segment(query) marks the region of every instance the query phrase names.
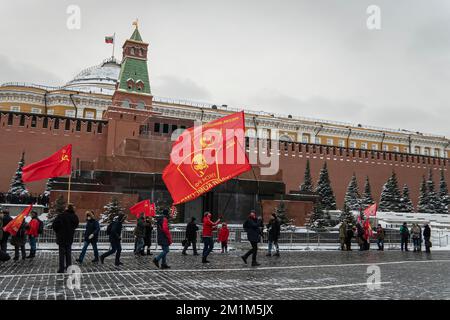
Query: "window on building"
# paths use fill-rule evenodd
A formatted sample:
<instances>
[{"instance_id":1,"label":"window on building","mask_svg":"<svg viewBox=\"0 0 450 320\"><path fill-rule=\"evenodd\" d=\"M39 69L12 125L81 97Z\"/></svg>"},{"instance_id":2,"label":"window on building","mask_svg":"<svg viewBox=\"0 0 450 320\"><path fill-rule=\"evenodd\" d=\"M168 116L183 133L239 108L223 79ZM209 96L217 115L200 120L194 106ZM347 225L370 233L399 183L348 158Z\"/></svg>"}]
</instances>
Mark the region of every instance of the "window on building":
<instances>
[{"instance_id":1,"label":"window on building","mask_svg":"<svg viewBox=\"0 0 450 320\"><path fill-rule=\"evenodd\" d=\"M420 154L421 152L421 148L417 146L414 148L414 153L416 154Z\"/></svg>"},{"instance_id":2,"label":"window on building","mask_svg":"<svg viewBox=\"0 0 450 320\"><path fill-rule=\"evenodd\" d=\"M378 150L378 144L372 144L372 150Z\"/></svg>"},{"instance_id":3,"label":"window on building","mask_svg":"<svg viewBox=\"0 0 450 320\"><path fill-rule=\"evenodd\" d=\"M42 113L42 110L40 108L36 108L35 107L31 108L31 113L40 114Z\"/></svg>"},{"instance_id":4,"label":"window on building","mask_svg":"<svg viewBox=\"0 0 450 320\"><path fill-rule=\"evenodd\" d=\"M430 155L430 149L428 148L424 148L424 155L428 155L426 156Z\"/></svg>"},{"instance_id":5,"label":"window on building","mask_svg":"<svg viewBox=\"0 0 450 320\"><path fill-rule=\"evenodd\" d=\"M37 124L37 118L36 116L32 116L31 125L31 127L35 128Z\"/></svg>"},{"instance_id":6,"label":"window on building","mask_svg":"<svg viewBox=\"0 0 450 320\"><path fill-rule=\"evenodd\" d=\"M186 126L183 125L179 127L182 129L186 129Z\"/></svg>"},{"instance_id":7,"label":"window on building","mask_svg":"<svg viewBox=\"0 0 450 320\"><path fill-rule=\"evenodd\" d=\"M408 147L404 147L403 150L404 153L408 153L409 152L409 148Z\"/></svg>"},{"instance_id":8,"label":"window on building","mask_svg":"<svg viewBox=\"0 0 450 320\"><path fill-rule=\"evenodd\" d=\"M345 147L345 140L340 139L338 143L339 147Z\"/></svg>"},{"instance_id":9,"label":"window on building","mask_svg":"<svg viewBox=\"0 0 450 320\"><path fill-rule=\"evenodd\" d=\"M163 124L163 133L168 133L169 129L169 125L167 124Z\"/></svg>"},{"instance_id":10,"label":"window on building","mask_svg":"<svg viewBox=\"0 0 450 320\"><path fill-rule=\"evenodd\" d=\"M13 124L13 118L14 120L13 116L14 118L13 114L9 114L8 117L8 126L14 125Z\"/></svg>"},{"instance_id":11,"label":"window on building","mask_svg":"<svg viewBox=\"0 0 450 320\"><path fill-rule=\"evenodd\" d=\"M143 110L145 109L145 103L142 101L141 101L137 103L137 107L135 108Z\"/></svg>"},{"instance_id":12,"label":"window on building","mask_svg":"<svg viewBox=\"0 0 450 320\"><path fill-rule=\"evenodd\" d=\"M25 124L25 116L23 115L20 116L20 120L19 124L20 126L24 126Z\"/></svg>"},{"instance_id":13,"label":"window on building","mask_svg":"<svg viewBox=\"0 0 450 320\"><path fill-rule=\"evenodd\" d=\"M305 143L309 143L309 136L307 135L302 135L302 142Z\"/></svg>"},{"instance_id":14,"label":"window on building","mask_svg":"<svg viewBox=\"0 0 450 320\"><path fill-rule=\"evenodd\" d=\"M59 129L59 120L57 117L54 121L54 129Z\"/></svg>"},{"instance_id":15,"label":"window on building","mask_svg":"<svg viewBox=\"0 0 450 320\"><path fill-rule=\"evenodd\" d=\"M54 113L54 109L50 109L48 110L47 111L48 116L49 115L53 115Z\"/></svg>"},{"instance_id":16,"label":"window on building","mask_svg":"<svg viewBox=\"0 0 450 320\"><path fill-rule=\"evenodd\" d=\"M356 142L354 141L350 141L350 148L356 148Z\"/></svg>"},{"instance_id":17,"label":"window on building","mask_svg":"<svg viewBox=\"0 0 450 320\"><path fill-rule=\"evenodd\" d=\"M384 144L382 148L383 151L389 151L389 146Z\"/></svg>"},{"instance_id":18,"label":"window on building","mask_svg":"<svg viewBox=\"0 0 450 320\"><path fill-rule=\"evenodd\" d=\"M434 156L436 157L440 157L440 149L434 149Z\"/></svg>"},{"instance_id":19,"label":"window on building","mask_svg":"<svg viewBox=\"0 0 450 320\"><path fill-rule=\"evenodd\" d=\"M76 131L81 131L81 122L82 121L78 120L76 122Z\"/></svg>"},{"instance_id":20,"label":"window on building","mask_svg":"<svg viewBox=\"0 0 450 320\"><path fill-rule=\"evenodd\" d=\"M89 121L87 123L87 132L92 132L92 123L93 122Z\"/></svg>"},{"instance_id":21,"label":"window on building","mask_svg":"<svg viewBox=\"0 0 450 320\"><path fill-rule=\"evenodd\" d=\"M75 117L75 110L65 110L65 116L68 117Z\"/></svg>"},{"instance_id":22,"label":"window on building","mask_svg":"<svg viewBox=\"0 0 450 320\"><path fill-rule=\"evenodd\" d=\"M95 115L95 112L91 111L86 111L85 114L85 118L90 119L94 119Z\"/></svg>"},{"instance_id":23,"label":"window on building","mask_svg":"<svg viewBox=\"0 0 450 320\"><path fill-rule=\"evenodd\" d=\"M102 123L99 123L97 129L97 133L101 134L103 129Z\"/></svg>"},{"instance_id":24,"label":"window on building","mask_svg":"<svg viewBox=\"0 0 450 320\"><path fill-rule=\"evenodd\" d=\"M154 123L154 132L159 133L160 131L160 123Z\"/></svg>"},{"instance_id":25,"label":"window on building","mask_svg":"<svg viewBox=\"0 0 450 320\"><path fill-rule=\"evenodd\" d=\"M172 129L171 127L172 131L172 132L176 131L178 127L177 125L172 125Z\"/></svg>"},{"instance_id":26,"label":"window on building","mask_svg":"<svg viewBox=\"0 0 450 320\"><path fill-rule=\"evenodd\" d=\"M327 145L334 145L334 143L333 139L328 138L327 141Z\"/></svg>"},{"instance_id":27,"label":"window on building","mask_svg":"<svg viewBox=\"0 0 450 320\"><path fill-rule=\"evenodd\" d=\"M20 106L10 106L10 111L15 112L20 112Z\"/></svg>"},{"instance_id":28,"label":"window on building","mask_svg":"<svg viewBox=\"0 0 450 320\"><path fill-rule=\"evenodd\" d=\"M395 152L399 152L399 147L397 146L393 146L393 151Z\"/></svg>"},{"instance_id":29,"label":"window on building","mask_svg":"<svg viewBox=\"0 0 450 320\"><path fill-rule=\"evenodd\" d=\"M361 149L367 149L367 145L369 145L365 142L362 142L361 145Z\"/></svg>"},{"instance_id":30,"label":"window on building","mask_svg":"<svg viewBox=\"0 0 450 320\"><path fill-rule=\"evenodd\" d=\"M68 130L66 131L70 130L71 126L71 121L68 119L66 119L65 122L65 130Z\"/></svg>"},{"instance_id":31,"label":"window on building","mask_svg":"<svg viewBox=\"0 0 450 320\"><path fill-rule=\"evenodd\" d=\"M315 144L321 144L321 138L319 137L315 137Z\"/></svg>"},{"instance_id":32,"label":"window on building","mask_svg":"<svg viewBox=\"0 0 450 320\"><path fill-rule=\"evenodd\" d=\"M48 117L44 117L43 122L43 128L48 128Z\"/></svg>"}]
</instances>

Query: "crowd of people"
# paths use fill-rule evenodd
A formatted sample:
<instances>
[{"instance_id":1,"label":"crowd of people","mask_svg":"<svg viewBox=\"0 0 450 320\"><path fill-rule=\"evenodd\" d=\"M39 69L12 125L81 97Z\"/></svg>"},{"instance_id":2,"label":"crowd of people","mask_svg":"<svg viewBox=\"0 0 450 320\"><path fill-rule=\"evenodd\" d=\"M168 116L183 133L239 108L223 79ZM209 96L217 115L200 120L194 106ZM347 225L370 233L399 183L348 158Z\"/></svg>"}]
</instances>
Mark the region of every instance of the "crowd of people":
<instances>
[{"instance_id":1,"label":"crowd of people","mask_svg":"<svg viewBox=\"0 0 450 320\"><path fill-rule=\"evenodd\" d=\"M154 218L146 217L141 213L137 218L134 233L135 242L134 247L135 256L151 255L152 233L155 225L157 230L157 243L161 248L161 252L151 260L157 268L166 269L171 268L168 264L167 257L173 242L169 226L170 215L168 210L163 210L161 215ZM37 213L32 210L30 222L23 221L15 235L11 235L2 229L12 220L8 211L4 210L0 212L0 222L1 262L10 259L7 253L8 239L14 248L14 260L34 258L36 253L36 243L38 238L43 232L43 222L39 220ZM120 259L122 250L121 240L123 225L127 216L122 213L114 217L107 227L106 232L109 238L110 246L109 250L100 255L97 246L100 229L100 224L93 211L87 211L84 235L84 243L79 256L76 260L77 264L82 264L89 246L91 246L94 254L93 264L99 262L103 264L108 256L115 255L114 265L119 266L123 264ZM267 257L280 256L278 241L281 233L281 224L277 214L273 213L267 225L264 226L262 219L258 218L255 211L251 211L243 226L250 244L250 248L241 258L246 265L251 255L251 266L260 266L257 260L258 252L258 245L261 241L265 227L268 233L268 240ZM69 204L63 213L57 215L51 225L56 235L56 242L58 246L59 264L58 273L64 273L72 263L72 246L75 232L79 224L79 220L77 216L73 205ZM339 235L341 250L351 251L352 239L355 237L361 251L370 250L370 239L375 236L379 251L384 251L385 230L379 223L373 236L369 224L360 221L353 225L343 221L339 228ZM211 212L205 212L202 223L201 239L203 243L202 264L210 263L208 258L214 247L213 233L217 230L217 241L221 247L221 253L226 254L228 250L228 243L230 232L226 222L222 222L220 218L213 222ZM431 229L427 223L423 229L417 224L413 224L409 230L406 222L400 227L401 250L409 251L408 244L412 238L414 252L420 252L424 242L426 252L430 252L431 244ZM187 255L187 250L192 247L193 255L198 257L197 244L197 235L200 228L196 222L196 218L192 217L186 228L181 255ZM25 246L27 239L30 247L29 255L27 257Z\"/></svg>"}]
</instances>

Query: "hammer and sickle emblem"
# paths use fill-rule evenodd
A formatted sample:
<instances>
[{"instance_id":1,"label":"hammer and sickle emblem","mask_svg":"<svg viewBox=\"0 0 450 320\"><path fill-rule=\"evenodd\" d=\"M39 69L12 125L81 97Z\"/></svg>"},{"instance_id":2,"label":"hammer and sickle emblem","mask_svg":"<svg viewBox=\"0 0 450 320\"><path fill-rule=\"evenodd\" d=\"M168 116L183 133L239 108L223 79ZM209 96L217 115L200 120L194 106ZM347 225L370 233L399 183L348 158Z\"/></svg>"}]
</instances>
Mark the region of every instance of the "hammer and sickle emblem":
<instances>
[{"instance_id":1,"label":"hammer and sickle emblem","mask_svg":"<svg viewBox=\"0 0 450 320\"><path fill-rule=\"evenodd\" d=\"M69 155L65 154L64 153L61 157L61 161L69 161Z\"/></svg>"}]
</instances>

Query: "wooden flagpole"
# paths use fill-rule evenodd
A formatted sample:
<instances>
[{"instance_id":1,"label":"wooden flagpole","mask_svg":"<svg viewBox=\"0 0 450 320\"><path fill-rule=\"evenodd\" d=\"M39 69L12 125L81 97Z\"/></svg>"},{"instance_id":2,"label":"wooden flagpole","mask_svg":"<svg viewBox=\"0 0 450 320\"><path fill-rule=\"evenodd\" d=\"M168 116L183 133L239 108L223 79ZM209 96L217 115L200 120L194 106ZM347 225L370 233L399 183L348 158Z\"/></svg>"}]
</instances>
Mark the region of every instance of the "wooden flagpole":
<instances>
[{"instance_id":1,"label":"wooden flagpole","mask_svg":"<svg viewBox=\"0 0 450 320\"><path fill-rule=\"evenodd\" d=\"M71 182L72 170L69 176L68 187L68 195L67 204L71 203L70 202L70 196L71 186Z\"/></svg>"}]
</instances>

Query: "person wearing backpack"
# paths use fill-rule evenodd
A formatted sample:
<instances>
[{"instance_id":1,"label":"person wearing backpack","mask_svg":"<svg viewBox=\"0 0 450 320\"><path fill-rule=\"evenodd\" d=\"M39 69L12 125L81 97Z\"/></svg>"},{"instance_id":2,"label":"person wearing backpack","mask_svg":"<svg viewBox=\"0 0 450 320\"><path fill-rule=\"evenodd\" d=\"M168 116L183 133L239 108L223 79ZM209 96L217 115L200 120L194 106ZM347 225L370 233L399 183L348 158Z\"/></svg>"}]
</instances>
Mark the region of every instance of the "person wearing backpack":
<instances>
[{"instance_id":1,"label":"person wearing backpack","mask_svg":"<svg viewBox=\"0 0 450 320\"><path fill-rule=\"evenodd\" d=\"M119 266L124 264L120 261L120 257L122 249L121 244L121 240L122 224L126 217L123 213L121 213L114 217L112 222L108 225L107 230L107 235L109 236L109 240L111 245L111 249L107 252L101 255L100 258L101 263L103 264L105 258L115 253L115 266Z\"/></svg>"},{"instance_id":2,"label":"person wearing backpack","mask_svg":"<svg viewBox=\"0 0 450 320\"><path fill-rule=\"evenodd\" d=\"M157 217L157 239L158 245L162 246L162 252L158 256L153 259L153 263L160 269L159 261L162 260L161 269L168 269L171 267L167 263L166 257L169 252L169 247L172 243L172 238L169 227L168 223L169 211L164 208L162 216Z\"/></svg>"},{"instance_id":3,"label":"person wearing backpack","mask_svg":"<svg viewBox=\"0 0 450 320\"><path fill-rule=\"evenodd\" d=\"M94 260L91 262L95 263L99 261L99 256L97 246L98 239L98 235L100 231L100 226L99 222L95 218L95 213L92 211L86 211L86 225L84 235L84 244L79 257L76 261L81 264L82 264L88 247L91 243L94 253Z\"/></svg>"},{"instance_id":4,"label":"person wearing backpack","mask_svg":"<svg viewBox=\"0 0 450 320\"><path fill-rule=\"evenodd\" d=\"M26 259L26 252L25 248L26 238L27 223L24 220L19 228L17 232L11 239L11 243L15 248L15 255L13 260L15 261L19 260L19 249L22 257L22 261Z\"/></svg>"},{"instance_id":5,"label":"person wearing backpack","mask_svg":"<svg viewBox=\"0 0 450 320\"><path fill-rule=\"evenodd\" d=\"M43 227L43 223L38 218L37 212L33 211L31 213L31 220L28 224L28 229L27 227L26 233L28 236L29 243L30 247L30 252L28 256L25 258L34 258L36 253L36 244L40 229L41 229L41 224Z\"/></svg>"}]
</instances>

